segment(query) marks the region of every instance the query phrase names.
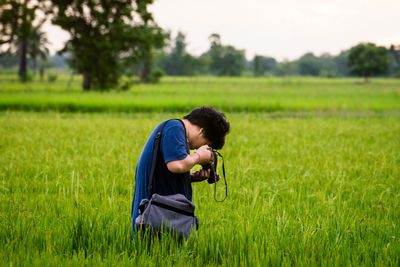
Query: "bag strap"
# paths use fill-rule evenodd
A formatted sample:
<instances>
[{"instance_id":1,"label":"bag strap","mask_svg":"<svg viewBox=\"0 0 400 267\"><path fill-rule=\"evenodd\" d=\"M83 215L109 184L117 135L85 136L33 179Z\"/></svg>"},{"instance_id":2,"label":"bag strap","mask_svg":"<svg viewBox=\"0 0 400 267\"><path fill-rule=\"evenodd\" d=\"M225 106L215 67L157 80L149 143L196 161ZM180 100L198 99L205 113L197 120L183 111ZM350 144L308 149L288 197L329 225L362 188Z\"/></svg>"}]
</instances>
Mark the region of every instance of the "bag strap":
<instances>
[{"instance_id":1,"label":"bag strap","mask_svg":"<svg viewBox=\"0 0 400 267\"><path fill-rule=\"evenodd\" d=\"M150 195L152 190L154 175L157 160L158 154L159 149L160 151L160 143L163 129L167 122L171 121L172 120L179 120L183 125L185 129L185 127L182 121L183 120L177 119L169 119L171 120L164 121L160 127L156 135L154 143L153 152L152 163L150 175L149 179L149 183L147 189L147 199L150 199L151 195ZM186 131L185 134L186 136Z\"/></svg>"}]
</instances>

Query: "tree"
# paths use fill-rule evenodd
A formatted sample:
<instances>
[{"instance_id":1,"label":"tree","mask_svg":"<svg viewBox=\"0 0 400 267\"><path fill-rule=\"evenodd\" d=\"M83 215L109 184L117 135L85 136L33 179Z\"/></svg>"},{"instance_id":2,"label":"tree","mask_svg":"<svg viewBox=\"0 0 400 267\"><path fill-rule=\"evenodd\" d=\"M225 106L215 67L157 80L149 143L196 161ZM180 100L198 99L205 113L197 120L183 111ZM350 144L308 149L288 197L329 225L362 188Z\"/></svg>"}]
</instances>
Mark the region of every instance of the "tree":
<instances>
[{"instance_id":1,"label":"tree","mask_svg":"<svg viewBox=\"0 0 400 267\"><path fill-rule=\"evenodd\" d=\"M28 40L31 35L33 24L36 17L36 12L39 7L39 1L17 0L2 0L0 3L0 44L4 48L5 46L8 53L19 53L19 69L18 73L21 80L26 82L27 76L27 58Z\"/></svg>"},{"instance_id":2,"label":"tree","mask_svg":"<svg viewBox=\"0 0 400 267\"><path fill-rule=\"evenodd\" d=\"M267 72L271 73L275 72L275 71L277 67L277 62L274 58L255 55L252 62L253 66L253 72L255 76L261 76L265 74Z\"/></svg>"},{"instance_id":3,"label":"tree","mask_svg":"<svg viewBox=\"0 0 400 267\"><path fill-rule=\"evenodd\" d=\"M144 61L145 70L143 76L147 75L148 69L151 64L151 51L155 43L160 44L158 38L162 38L160 34L161 30L154 22L151 13L147 12L147 7L153 0L116 0L112 1L94 0L84 0L80 1L68 0L52 0L47 12L53 14L52 22L68 32L72 36L62 51L69 51L71 56L69 64L76 72L83 74L83 90L90 90L93 84L96 89L105 89L117 84L122 72L122 63ZM156 38L158 42L153 42Z\"/></svg>"},{"instance_id":4,"label":"tree","mask_svg":"<svg viewBox=\"0 0 400 267\"><path fill-rule=\"evenodd\" d=\"M232 46L223 46L221 43L219 34L213 34L209 37L210 43L210 48L207 54L210 60L210 71L215 74L219 76L240 76L244 68L245 56L244 50L238 50Z\"/></svg>"},{"instance_id":5,"label":"tree","mask_svg":"<svg viewBox=\"0 0 400 267\"><path fill-rule=\"evenodd\" d=\"M313 76L318 76L321 68L320 63L317 57L312 53L308 53L304 55L297 61L298 69L300 75Z\"/></svg>"},{"instance_id":6,"label":"tree","mask_svg":"<svg viewBox=\"0 0 400 267\"><path fill-rule=\"evenodd\" d=\"M155 53L152 48L161 49L165 44L165 40L168 35L162 31L162 29L156 26L150 27L142 27L141 29L144 33L142 40L144 44L141 45L142 51L142 56L138 55L141 67L141 72L140 76L141 82L147 83L151 82L153 83L158 82L159 78L163 75L162 71L156 68L156 64L154 61ZM127 62L135 64L137 60L134 55L134 57L128 58Z\"/></svg>"},{"instance_id":7,"label":"tree","mask_svg":"<svg viewBox=\"0 0 400 267\"><path fill-rule=\"evenodd\" d=\"M49 53L49 50L47 46L49 43L45 33L41 31L41 25L31 27L30 35L24 40L16 39L9 45L14 48L7 52L7 53L11 55L13 54L19 57L20 61L20 70L22 65L22 69L26 68L24 71L20 71L21 75L21 80L25 81L26 76L27 66L31 65L33 70L34 75L36 75L37 67L37 61L39 56L41 65L44 66L46 60ZM31 64L28 64L28 59L29 59ZM21 58L23 58L22 63L21 62ZM21 43L25 45L23 47ZM24 47L24 49L21 48Z\"/></svg>"},{"instance_id":8,"label":"tree","mask_svg":"<svg viewBox=\"0 0 400 267\"><path fill-rule=\"evenodd\" d=\"M159 60L158 65L165 71L167 75L178 76L190 76L194 75L199 72L202 72L201 68L203 64L201 59L193 56L189 54L186 50L186 36L182 32L178 32L176 36L173 41L173 44L168 47L167 51L164 51L164 54L159 55Z\"/></svg>"},{"instance_id":9,"label":"tree","mask_svg":"<svg viewBox=\"0 0 400 267\"><path fill-rule=\"evenodd\" d=\"M335 66L336 71L339 77L340 76L349 76L348 61L348 55L349 51L347 50L343 51L341 51L339 55L335 56L333 59Z\"/></svg>"},{"instance_id":10,"label":"tree","mask_svg":"<svg viewBox=\"0 0 400 267\"><path fill-rule=\"evenodd\" d=\"M286 76L295 75L297 74L296 69L295 63L292 61L290 61L286 59L282 62L281 62L278 64L277 73L278 76Z\"/></svg>"},{"instance_id":11,"label":"tree","mask_svg":"<svg viewBox=\"0 0 400 267\"><path fill-rule=\"evenodd\" d=\"M368 82L368 78L371 76L382 74L387 71L388 66L389 62L387 49L383 47L379 47L372 43L362 43L358 45L351 48L348 55L348 64L351 73L361 77L364 77L366 82Z\"/></svg>"},{"instance_id":12,"label":"tree","mask_svg":"<svg viewBox=\"0 0 400 267\"><path fill-rule=\"evenodd\" d=\"M171 52L167 56L162 64L165 70L167 75L186 75L186 63L184 59L185 55L187 55L186 48L186 44L185 40L186 36L181 32L178 32L178 33L174 40L174 44L171 48Z\"/></svg>"},{"instance_id":13,"label":"tree","mask_svg":"<svg viewBox=\"0 0 400 267\"><path fill-rule=\"evenodd\" d=\"M40 30L40 26L36 26L34 27L33 27L30 35L28 41L28 45L27 50L29 57L32 61L33 71L34 69L34 74L36 74L37 66L37 58L39 57L41 61L41 66L45 65L43 64L47 59L47 55L49 54L49 50L47 46L49 43L46 34Z\"/></svg>"},{"instance_id":14,"label":"tree","mask_svg":"<svg viewBox=\"0 0 400 267\"><path fill-rule=\"evenodd\" d=\"M391 45L390 48L390 53L392 54L395 61L399 66L400 64L400 45L396 47L395 45Z\"/></svg>"},{"instance_id":15,"label":"tree","mask_svg":"<svg viewBox=\"0 0 400 267\"><path fill-rule=\"evenodd\" d=\"M395 77L400 78L400 46L391 45L389 51L390 56L389 57L389 71L391 76Z\"/></svg>"}]
</instances>

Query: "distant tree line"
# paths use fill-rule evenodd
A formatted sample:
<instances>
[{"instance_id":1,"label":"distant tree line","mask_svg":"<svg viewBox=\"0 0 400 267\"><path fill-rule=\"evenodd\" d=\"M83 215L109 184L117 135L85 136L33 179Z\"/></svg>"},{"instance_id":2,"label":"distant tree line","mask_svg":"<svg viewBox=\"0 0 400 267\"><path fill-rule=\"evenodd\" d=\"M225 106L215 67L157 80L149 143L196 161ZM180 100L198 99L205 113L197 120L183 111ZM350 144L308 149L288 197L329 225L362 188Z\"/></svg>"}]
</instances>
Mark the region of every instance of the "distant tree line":
<instances>
[{"instance_id":1,"label":"distant tree line","mask_svg":"<svg viewBox=\"0 0 400 267\"><path fill-rule=\"evenodd\" d=\"M38 72L43 78L44 69L49 66L63 66L63 57L74 73L83 75L83 90L115 88L123 76L138 75L142 82L156 82L162 75L179 76L207 75L224 76L289 76L298 75L305 76L344 77L354 75L365 77L366 81L371 76L400 77L400 46L392 46L388 49L371 44L360 44L335 56L328 54L317 56L312 53L307 53L296 60L279 62L272 57L257 55L250 60L245 58L245 51L223 43L219 34L211 34L209 38L210 45L208 50L199 56L191 55L187 50L186 36L180 32L174 37L159 27L146 7L154 0L116 0L112 1L92 0L77 1L73 0L1 0L0 5L0 66L7 68L18 65L18 74L22 82L28 80L28 68L34 76ZM46 20L68 32L70 37L58 56L49 57L49 43L42 27Z\"/></svg>"},{"instance_id":2,"label":"distant tree line","mask_svg":"<svg viewBox=\"0 0 400 267\"><path fill-rule=\"evenodd\" d=\"M209 75L226 76L231 76L252 75L257 77L264 76L305 76L338 77L358 76L367 77L378 75L386 77L400 77L400 46L391 46L389 50L383 47L378 47L373 44L360 44L348 50L343 51L337 55L324 54L318 57L312 53L307 53L295 60L279 62L272 57L260 55L255 55L250 61L246 59L244 50L239 50L232 46L222 44L220 35L216 34L212 34L209 39L210 43L209 50L197 57L189 54L186 49L185 35L179 31L175 38L170 38L167 46L162 50L158 52L156 59L157 63L157 67L164 71L166 75L177 76ZM375 63L375 67L367 66Z\"/></svg>"}]
</instances>

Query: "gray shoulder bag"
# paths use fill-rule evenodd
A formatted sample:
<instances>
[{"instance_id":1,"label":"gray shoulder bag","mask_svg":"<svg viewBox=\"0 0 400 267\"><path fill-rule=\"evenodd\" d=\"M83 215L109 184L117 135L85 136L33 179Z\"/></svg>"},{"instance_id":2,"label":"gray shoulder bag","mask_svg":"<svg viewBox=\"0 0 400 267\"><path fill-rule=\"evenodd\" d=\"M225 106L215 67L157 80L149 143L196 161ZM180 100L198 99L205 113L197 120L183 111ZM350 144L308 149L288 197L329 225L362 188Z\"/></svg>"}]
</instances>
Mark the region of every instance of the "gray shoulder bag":
<instances>
[{"instance_id":1,"label":"gray shoulder bag","mask_svg":"<svg viewBox=\"0 0 400 267\"><path fill-rule=\"evenodd\" d=\"M139 208L139 214L135 221L135 225L138 229L149 228L158 232L169 232L178 235L178 236L187 238L190 234L192 230L197 230L199 223L198 219L194 214L195 207L192 202L187 199L184 195L180 194L162 196L155 193L150 197L154 175L158 152L160 149L160 142L163 128L168 121L165 121L161 126L156 136L154 144L153 157L147 193L147 199L143 199L140 203Z\"/></svg>"}]
</instances>

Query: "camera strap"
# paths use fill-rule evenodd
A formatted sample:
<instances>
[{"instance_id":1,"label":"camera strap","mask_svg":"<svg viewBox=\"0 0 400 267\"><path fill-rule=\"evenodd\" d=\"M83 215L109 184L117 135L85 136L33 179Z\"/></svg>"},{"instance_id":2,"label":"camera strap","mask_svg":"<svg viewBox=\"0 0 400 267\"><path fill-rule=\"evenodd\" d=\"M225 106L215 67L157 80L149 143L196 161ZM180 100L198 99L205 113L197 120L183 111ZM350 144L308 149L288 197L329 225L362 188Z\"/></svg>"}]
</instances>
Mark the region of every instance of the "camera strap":
<instances>
[{"instance_id":1,"label":"camera strap","mask_svg":"<svg viewBox=\"0 0 400 267\"><path fill-rule=\"evenodd\" d=\"M225 186L225 196L222 200L218 200L216 196L216 186L217 182L214 183L214 198L216 202L222 202L226 200L228 192L227 191L227 183L225 174L224 159L223 157L218 151L214 150L213 152L217 154L218 156L222 158L222 169ZM215 170L217 167L218 166L215 166Z\"/></svg>"}]
</instances>

